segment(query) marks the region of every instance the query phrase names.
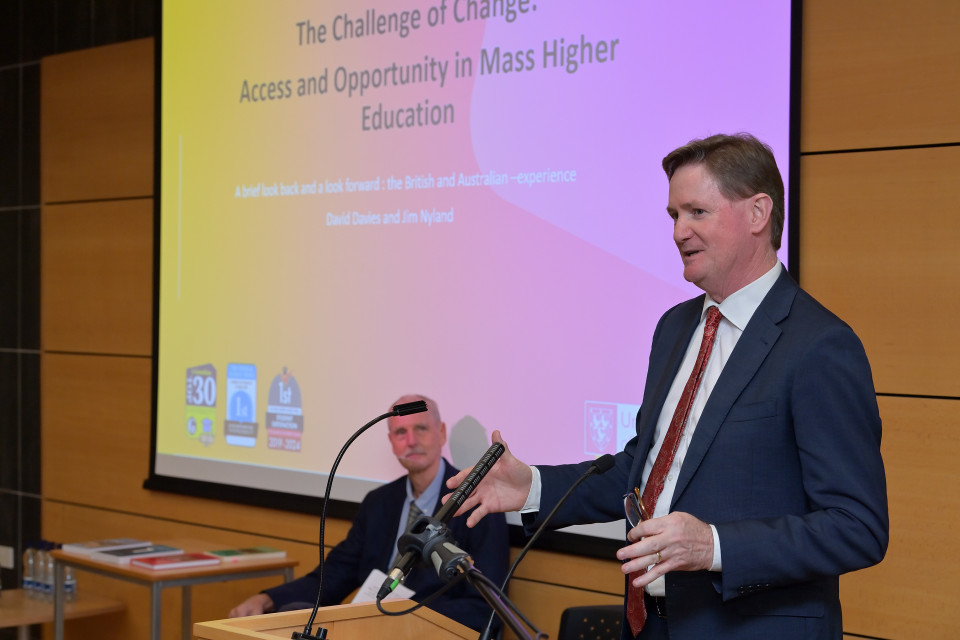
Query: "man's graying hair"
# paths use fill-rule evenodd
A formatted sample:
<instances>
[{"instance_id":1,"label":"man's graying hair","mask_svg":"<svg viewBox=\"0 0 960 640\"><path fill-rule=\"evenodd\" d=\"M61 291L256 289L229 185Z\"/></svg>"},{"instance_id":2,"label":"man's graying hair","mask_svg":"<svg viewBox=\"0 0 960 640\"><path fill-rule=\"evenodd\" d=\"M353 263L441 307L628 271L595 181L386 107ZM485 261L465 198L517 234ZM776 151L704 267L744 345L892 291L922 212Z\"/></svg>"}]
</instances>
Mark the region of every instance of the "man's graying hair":
<instances>
[{"instance_id":1,"label":"man's graying hair","mask_svg":"<svg viewBox=\"0 0 960 640\"><path fill-rule=\"evenodd\" d=\"M785 216L783 182L771 148L750 134L739 133L732 135L719 134L702 139L696 139L669 153L663 160L662 165L669 181L681 166L702 164L715 181L721 193L729 200L739 200L763 193L769 196L773 203L771 222L771 243L775 250L780 248Z\"/></svg>"}]
</instances>

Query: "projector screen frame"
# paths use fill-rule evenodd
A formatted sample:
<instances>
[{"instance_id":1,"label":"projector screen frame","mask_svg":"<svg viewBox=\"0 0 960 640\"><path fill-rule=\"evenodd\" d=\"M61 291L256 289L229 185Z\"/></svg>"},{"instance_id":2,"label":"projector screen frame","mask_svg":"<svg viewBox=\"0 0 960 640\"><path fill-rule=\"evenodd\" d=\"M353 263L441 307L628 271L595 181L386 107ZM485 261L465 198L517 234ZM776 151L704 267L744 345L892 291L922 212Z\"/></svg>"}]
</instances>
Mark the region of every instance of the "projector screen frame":
<instances>
[{"instance_id":1,"label":"projector screen frame","mask_svg":"<svg viewBox=\"0 0 960 640\"><path fill-rule=\"evenodd\" d=\"M152 348L151 435L149 474L142 484L144 489L258 507L319 516L324 501L320 497L163 475L156 471L157 449L157 420L159 352L161 205L161 133L163 22L163 3L159 2L156 11L155 64L154 225L154 291ZM785 177L787 184L787 239L788 269L795 280L800 281L799 243L800 125L802 0L790 0L790 27L789 172ZM535 548L609 560L623 543L604 537L554 531L544 533ZM331 498L326 515L351 521L358 511L359 502ZM526 542L521 526L510 524L511 545L520 547ZM378 437L369 433L363 437Z\"/></svg>"}]
</instances>

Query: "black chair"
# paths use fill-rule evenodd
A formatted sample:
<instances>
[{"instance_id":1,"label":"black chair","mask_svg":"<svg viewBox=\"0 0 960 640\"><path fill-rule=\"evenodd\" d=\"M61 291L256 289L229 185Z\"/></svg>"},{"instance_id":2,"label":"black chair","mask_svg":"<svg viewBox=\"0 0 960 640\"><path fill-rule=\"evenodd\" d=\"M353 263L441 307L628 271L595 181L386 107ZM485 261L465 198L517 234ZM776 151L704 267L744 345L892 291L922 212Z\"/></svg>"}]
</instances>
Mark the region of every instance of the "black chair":
<instances>
[{"instance_id":1,"label":"black chair","mask_svg":"<svg viewBox=\"0 0 960 640\"><path fill-rule=\"evenodd\" d=\"M623 605L599 605L570 607L564 610L561 617L558 635L558 640L619 640L621 636L621 628L623 612Z\"/></svg>"}]
</instances>

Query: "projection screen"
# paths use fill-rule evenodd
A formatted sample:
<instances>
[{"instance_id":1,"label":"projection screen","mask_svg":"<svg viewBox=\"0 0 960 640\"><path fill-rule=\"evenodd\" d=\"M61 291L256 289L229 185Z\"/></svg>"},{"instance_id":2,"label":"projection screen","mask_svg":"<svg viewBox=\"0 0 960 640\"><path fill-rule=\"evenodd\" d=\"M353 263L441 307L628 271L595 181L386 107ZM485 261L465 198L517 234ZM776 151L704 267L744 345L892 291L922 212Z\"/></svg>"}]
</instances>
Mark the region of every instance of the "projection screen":
<instances>
[{"instance_id":1,"label":"projection screen","mask_svg":"<svg viewBox=\"0 0 960 640\"><path fill-rule=\"evenodd\" d=\"M788 0L650 2L634 0L568 1L527 0L339 1L165 0L158 49L158 220L154 451L147 486L243 500L248 494L279 496L268 504L315 504L336 455L352 432L409 392L436 399L448 431L447 458L462 468L472 466L499 428L517 457L532 464L575 462L618 450L633 434L655 321L673 304L701 293L684 279L666 207L667 182L659 163L668 151L698 136L747 130L772 146L792 197L796 191L795 122L799 13ZM348 505L402 473L380 424L355 442L340 463L332 497ZM622 540L622 523L572 529L576 533ZM796 239L786 233L780 258L794 270L788 250Z\"/></svg>"}]
</instances>

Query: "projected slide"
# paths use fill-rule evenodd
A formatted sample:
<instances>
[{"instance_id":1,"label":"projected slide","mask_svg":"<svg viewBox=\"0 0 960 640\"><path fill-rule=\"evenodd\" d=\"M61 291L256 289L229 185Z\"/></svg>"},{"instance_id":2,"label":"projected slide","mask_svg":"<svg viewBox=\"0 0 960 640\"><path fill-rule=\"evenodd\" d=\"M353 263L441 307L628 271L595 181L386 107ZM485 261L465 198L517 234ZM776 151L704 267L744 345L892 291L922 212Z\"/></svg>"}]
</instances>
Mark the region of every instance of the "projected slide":
<instances>
[{"instance_id":1,"label":"projected slide","mask_svg":"<svg viewBox=\"0 0 960 640\"><path fill-rule=\"evenodd\" d=\"M156 474L322 496L325 476L346 437L405 393L424 393L437 401L447 425L450 454L459 466L473 465L498 427L516 454L529 463L571 462L618 450L633 434L654 323L667 308L700 292L684 281L666 206L667 181L659 165L665 153L697 136L749 130L773 147L785 178L788 173L790 2L468 0L329 2L166 1L163 8L160 101L161 214ZM340 465L334 496L349 501L404 472L389 451L385 424L358 439Z\"/></svg>"}]
</instances>

